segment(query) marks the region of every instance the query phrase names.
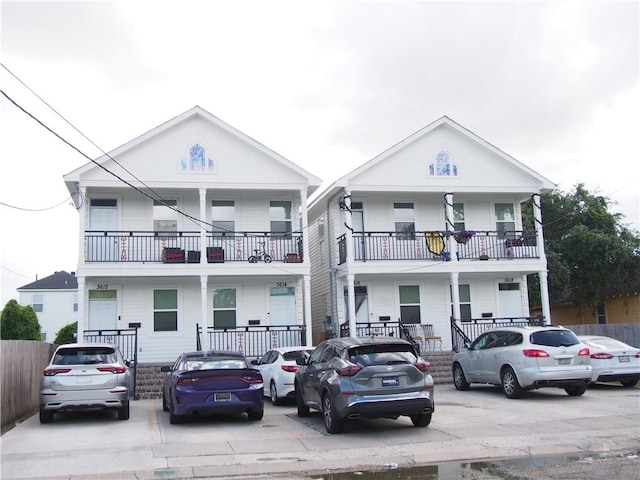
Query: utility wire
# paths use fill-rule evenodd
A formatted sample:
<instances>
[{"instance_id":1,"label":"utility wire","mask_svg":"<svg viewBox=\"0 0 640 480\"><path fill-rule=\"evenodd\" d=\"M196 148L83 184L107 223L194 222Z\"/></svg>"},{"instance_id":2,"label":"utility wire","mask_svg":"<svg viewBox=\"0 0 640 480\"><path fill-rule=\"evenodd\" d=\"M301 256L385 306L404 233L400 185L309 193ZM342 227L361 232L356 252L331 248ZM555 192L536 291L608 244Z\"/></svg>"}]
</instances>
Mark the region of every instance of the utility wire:
<instances>
[{"instance_id":1,"label":"utility wire","mask_svg":"<svg viewBox=\"0 0 640 480\"><path fill-rule=\"evenodd\" d=\"M0 205L2 205L11 208L23 211L34 212L38 212L50 210L58 207L62 205L67 202L67 201L72 199L72 197L70 196L61 202L53 206L44 208L34 209L20 207L8 204L0 201Z\"/></svg>"}]
</instances>

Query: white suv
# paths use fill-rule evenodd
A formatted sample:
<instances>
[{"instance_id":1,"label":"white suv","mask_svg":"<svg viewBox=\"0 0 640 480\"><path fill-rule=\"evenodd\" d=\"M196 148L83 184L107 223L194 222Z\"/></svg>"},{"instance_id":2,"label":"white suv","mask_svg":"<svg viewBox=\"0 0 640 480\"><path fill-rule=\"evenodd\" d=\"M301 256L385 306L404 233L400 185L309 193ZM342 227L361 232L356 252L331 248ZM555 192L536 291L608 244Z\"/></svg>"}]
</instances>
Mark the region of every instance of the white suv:
<instances>
[{"instance_id":1,"label":"white suv","mask_svg":"<svg viewBox=\"0 0 640 480\"><path fill-rule=\"evenodd\" d=\"M454 355L452 372L455 387L459 390L468 390L471 383L483 383L501 386L507 398L520 398L524 391L544 387L561 387L571 396L579 396L584 393L592 375L589 348L570 330L560 327L510 327L496 328L483 333L469 345Z\"/></svg>"}]
</instances>

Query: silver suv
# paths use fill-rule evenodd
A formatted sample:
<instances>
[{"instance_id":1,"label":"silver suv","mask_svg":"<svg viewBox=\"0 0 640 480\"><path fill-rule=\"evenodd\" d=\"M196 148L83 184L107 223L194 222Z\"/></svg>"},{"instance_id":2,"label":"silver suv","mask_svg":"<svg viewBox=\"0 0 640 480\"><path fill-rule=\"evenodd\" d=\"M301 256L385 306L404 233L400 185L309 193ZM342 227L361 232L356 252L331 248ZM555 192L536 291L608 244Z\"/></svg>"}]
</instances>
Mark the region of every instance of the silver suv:
<instances>
[{"instance_id":1,"label":"silver suv","mask_svg":"<svg viewBox=\"0 0 640 480\"><path fill-rule=\"evenodd\" d=\"M589 348L581 342L572 331L561 327L512 327L496 328L483 333L469 345L454 355L452 369L454 385L459 390L468 390L471 382L500 385L507 398L520 398L524 391L544 387L561 387L571 396L579 396L584 393L592 375Z\"/></svg>"},{"instance_id":2,"label":"silver suv","mask_svg":"<svg viewBox=\"0 0 640 480\"><path fill-rule=\"evenodd\" d=\"M300 367L295 376L295 388L299 417L308 417L311 407L322 412L327 433L341 433L345 421L363 418L397 418L402 415L409 416L416 427L426 427L430 422L435 407L433 395L434 380L429 373L430 364L420 358L412 344L402 339L388 337L338 338L326 340L318 345L308 358L301 358L296 361Z\"/></svg>"},{"instance_id":3,"label":"silver suv","mask_svg":"<svg viewBox=\"0 0 640 480\"><path fill-rule=\"evenodd\" d=\"M40 394L40 423L52 423L55 413L67 410L97 408L115 409L119 420L128 420L130 415L129 401L132 388L132 379L128 366L117 347L110 344L90 343L86 344L67 344L59 346L53 355L49 364L43 371Z\"/></svg>"}]
</instances>

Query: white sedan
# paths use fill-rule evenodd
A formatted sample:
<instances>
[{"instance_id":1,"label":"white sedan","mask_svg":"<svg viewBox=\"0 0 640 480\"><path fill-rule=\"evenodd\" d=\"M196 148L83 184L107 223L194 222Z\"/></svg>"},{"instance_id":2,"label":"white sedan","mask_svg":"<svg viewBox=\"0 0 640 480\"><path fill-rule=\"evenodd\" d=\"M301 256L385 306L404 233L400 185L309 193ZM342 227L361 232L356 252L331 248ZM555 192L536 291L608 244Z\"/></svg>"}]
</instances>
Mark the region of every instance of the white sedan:
<instances>
[{"instance_id":1,"label":"white sedan","mask_svg":"<svg viewBox=\"0 0 640 480\"><path fill-rule=\"evenodd\" d=\"M306 358L314 349L313 347L297 346L285 347L275 348L266 352L259 360L255 360L251 362L255 367L259 369L263 377L264 383L264 393L269 395L273 404L278 405L282 403L283 399L295 397L294 381L295 373L299 368L296 363L296 359L301 358Z\"/></svg>"},{"instance_id":2,"label":"white sedan","mask_svg":"<svg viewBox=\"0 0 640 480\"><path fill-rule=\"evenodd\" d=\"M601 336L579 336L580 340L589 347L591 360L592 372L592 382L606 382L619 381L624 387L631 387L637 384L640 379L640 349L634 347L613 338Z\"/></svg>"}]
</instances>

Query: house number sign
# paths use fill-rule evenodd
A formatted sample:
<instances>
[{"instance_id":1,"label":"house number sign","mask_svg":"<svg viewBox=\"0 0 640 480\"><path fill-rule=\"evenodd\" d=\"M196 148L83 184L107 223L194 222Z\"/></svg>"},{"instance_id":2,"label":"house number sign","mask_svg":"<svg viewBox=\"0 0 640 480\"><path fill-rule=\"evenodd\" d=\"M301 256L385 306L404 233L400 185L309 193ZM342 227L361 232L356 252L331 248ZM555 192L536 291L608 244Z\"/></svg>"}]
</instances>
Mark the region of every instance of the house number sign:
<instances>
[{"instance_id":1,"label":"house number sign","mask_svg":"<svg viewBox=\"0 0 640 480\"><path fill-rule=\"evenodd\" d=\"M276 286L279 288L286 287L287 287L287 283L285 282L277 282Z\"/></svg>"},{"instance_id":2,"label":"house number sign","mask_svg":"<svg viewBox=\"0 0 640 480\"><path fill-rule=\"evenodd\" d=\"M97 286L97 290L107 290L109 289L109 285L107 284L98 284Z\"/></svg>"}]
</instances>

